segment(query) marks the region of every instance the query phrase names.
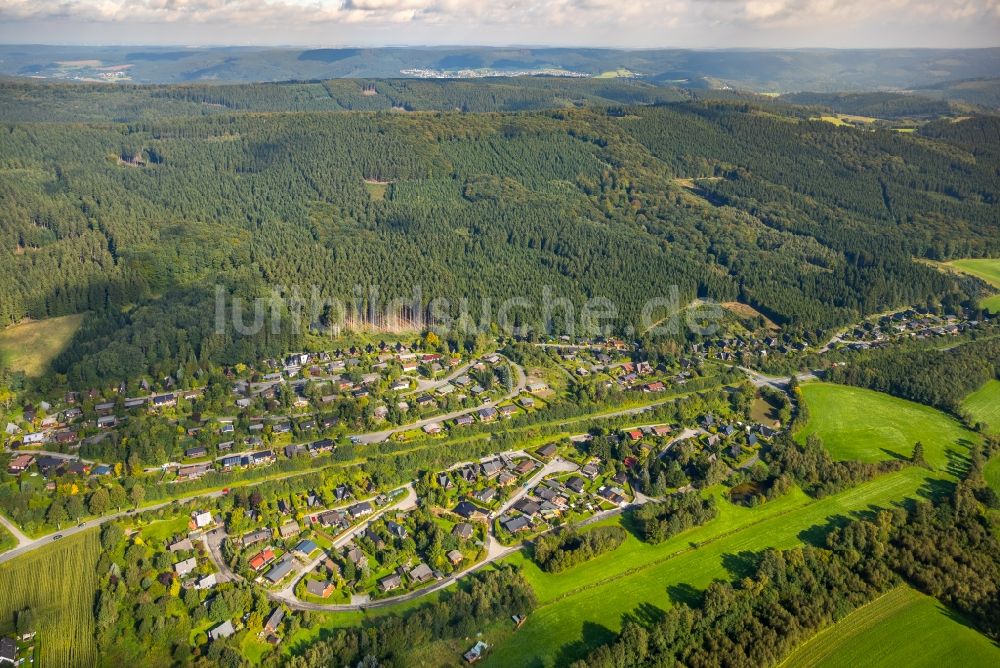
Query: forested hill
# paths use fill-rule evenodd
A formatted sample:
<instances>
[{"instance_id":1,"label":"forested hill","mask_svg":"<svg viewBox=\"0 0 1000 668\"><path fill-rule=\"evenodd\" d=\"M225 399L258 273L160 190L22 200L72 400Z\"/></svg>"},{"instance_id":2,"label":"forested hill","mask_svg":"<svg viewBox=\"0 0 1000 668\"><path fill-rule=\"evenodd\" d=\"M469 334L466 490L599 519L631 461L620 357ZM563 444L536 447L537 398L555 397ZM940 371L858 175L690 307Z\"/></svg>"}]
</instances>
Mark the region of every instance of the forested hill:
<instances>
[{"instance_id":1,"label":"forested hill","mask_svg":"<svg viewBox=\"0 0 1000 668\"><path fill-rule=\"evenodd\" d=\"M157 377L186 366L280 354L298 343L290 330L234 339L213 334L213 283L244 295L263 293L273 285L316 285L326 294L350 299L356 285L378 284L383 299L411 295L414 284L424 287L424 297L470 298L474 312L485 296L494 303L515 295L539 301L544 287L578 302L599 294L618 305L617 331L628 333L647 299L666 295L676 284L682 303L699 296L748 302L791 331L815 338L856 317L895 305L967 299L956 280L911 259L1000 254L997 216L1000 133L997 119L984 117L936 126L924 136L838 127L771 105L687 101L654 106L505 113L229 113L118 124L13 123L0 133L0 238L6 287L0 294L0 321L92 311L74 346L56 364L76 386L148 372Z\"/></svg>"},{"instance_id":2,"label":"forested hill","mask_svg":"<svg viewBox=\"0 0 1000 668\"><path fill-rule=\"evenodd\" d=\"M549 77L526 77L471 80L371 79L345 79L318 81L226 85L205 83L167 86L139 86L124 84L29 83L10 81L0 83L0 122L42 121L63 122L129 122L143 119L222 114L245 111L267 112L294 111L450 111L479 112L519 111L594 105L621 105L650 104L686 100L698 95L726 95L720 92L692 92L631 79L584 79Z\"/></svg>"}]
</instances>

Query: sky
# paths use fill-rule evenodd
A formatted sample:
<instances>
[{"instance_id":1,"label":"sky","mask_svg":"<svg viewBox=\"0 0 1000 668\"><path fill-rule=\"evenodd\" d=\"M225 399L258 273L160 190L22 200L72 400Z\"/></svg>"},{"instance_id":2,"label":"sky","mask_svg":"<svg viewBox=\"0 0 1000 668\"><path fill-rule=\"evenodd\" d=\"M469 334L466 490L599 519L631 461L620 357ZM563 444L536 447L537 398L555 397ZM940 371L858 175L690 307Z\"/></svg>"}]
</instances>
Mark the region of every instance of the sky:
<instances>
[{"instance_id":1,"label":"sky","mask_svg":"<svg viewBox=\"0 0 1000 668\"><path fill-rule=\"evenodd\" d=\"M520 45L711 48L755 47L760 48L983 47L1000 45L1000 0L135 0L133 0L0 0L0 42L45 44L370 46L393 45Z\"/></svg>"}]
</instances>

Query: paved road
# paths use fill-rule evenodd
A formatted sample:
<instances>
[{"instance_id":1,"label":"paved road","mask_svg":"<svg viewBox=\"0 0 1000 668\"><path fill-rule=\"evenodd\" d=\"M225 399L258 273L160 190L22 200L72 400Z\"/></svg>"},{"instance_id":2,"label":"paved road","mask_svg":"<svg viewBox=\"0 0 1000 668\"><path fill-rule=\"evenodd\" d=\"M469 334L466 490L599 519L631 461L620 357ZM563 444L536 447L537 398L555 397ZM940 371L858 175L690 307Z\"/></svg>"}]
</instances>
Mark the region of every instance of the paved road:
<instances>
[{"instance_id":1,"label":"paved road","mask_svg":"<svg viewBox=\"0 0 1000 668\"><path fill-rule=\"evenodd\" d=\"M446 376L440 379L434 380L430 379L416 378L416 388L403 393L401 396L410 396L415 394L433 391L445 385L468 371L473 365L475 361L472 361L459 366Z\"/></svg>"},{"instance_id":2,"label":"paved road","mask_svg":"<svg viewBox=\"0 0 1000 668\"><path fill-rule=\"evenodd\" d=\"M779 391L786 392L792 376L778 377L766 375L747 367L739 366L737 368L747 374L752 384L758 387L762 387L767 386ZM818 370L799 373L793 375L800 381L819 380Z\"/></svg>"},{"instance_id":3,"label":"paved road","mask_svg":"<svg viewBox=\"0 0 1000 668\"><path fill-rule=\"evenodd\" d=\"M223 495L222 490L217 491L196 493L189 496L163 502L148 506L144 506L137 511L133 510L122 511L83 522L76 526L71 526L51 534L32 540L16 548L0 554L0 563L6 562L26 553L66 537L101 526L103 524L134 513L156 510L177 503L181 503L196 498L217 498Z\"/></svg>"},{"instance_id":4,"label":"paved road","mask_svg":"<svg viewBox=\"0 0 1000 668\"><path fill-rule=\"evenodd\" d=\"M403 487L405 494L391 503L383 507L359 524L340 535L332 543L331 551L336 551L343 547L357 536L365 531L369 526L383 515L391 510L409 510L415 508L417 504L417 496L412 482ZM317 565L327 558L327 552L322 550L320 555L309 562L295 575L287 585L280 590L267 593L270 599L291 604L299 602L294 592L295 587L302 578L315 569Z\"/></svg>"},{"instance_id":5,"label":"paved road","mask_svg":"<svg viewBox=\"0 0 1000 668\"><path fill-rule=\"evenodd\" d=\"M24 535L16 525L0 514L0 522L15 538L19 547L29 544L32 540Z\"/></svg>"}]
</instances>

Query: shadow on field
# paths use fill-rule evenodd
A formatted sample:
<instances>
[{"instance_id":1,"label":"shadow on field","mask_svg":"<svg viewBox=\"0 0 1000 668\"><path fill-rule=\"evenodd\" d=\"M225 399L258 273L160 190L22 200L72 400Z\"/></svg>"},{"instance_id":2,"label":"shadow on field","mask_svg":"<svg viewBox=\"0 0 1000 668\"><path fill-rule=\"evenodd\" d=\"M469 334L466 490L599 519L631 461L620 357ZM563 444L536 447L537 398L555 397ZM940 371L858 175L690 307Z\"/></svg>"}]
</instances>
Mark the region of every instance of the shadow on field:
<instances>
[{"instance_id":1,"label":"shadow on field","mask_svg":"<svg viewBox=\"0 0 1000 668\"><path fill-rule=\"evenodd\" d=\"M936 502L953 494L956 487L956 485L953 481L931 478L918 490L918 494L924 498Z\"/></svg>"},{"instance_id":2,"label":"shadow on field","mask_svg":"<svg viewBox=\"0 0 1000 668\"><path fill-rule=\"evenodd\" d=\"M618 635L607 627L593 622L588 621L583 623L581 639L564 645L560 648L555 661L555 665L568 665L583 658L591 651L597 647L612 642Z\"/></svg>"},{"instance_id":3,"label":"shadow on field","mask_svg":"<svg viewBox=\"0 0 1000 668\"><path fill-rule=\"evenodd\" d=\"M678 583L667 587L667 592L670 599L674 604L685 604L691 607L699 607L703 599L703 591L696 588L688 583Z\"/></svg>"},{"instance_id":4,"label":"shadow on field","mask_svg":"<svg viewBox=\"0 0 1000 668\"><path fill-rule=\"evenodd\" d=\"M648 627L662 622L666 616L666 612L662 609L647 602L640 604L634 611L623 616L623 624L629 621L635 622L644 626Z\"/></svg>"},{"instance_id":5,"label":"shadow on field","mask_svg":"<svg viewBox=\"0 0 1000 668\"><path fill-rule=\"evenodd\" d=\"M722 559L722 565L733 577L733 579L740 579L752 576L756 571L762 557L761 553L745 550L736 554L730 553L723 554Z\"/></svg>"}]
</instances>

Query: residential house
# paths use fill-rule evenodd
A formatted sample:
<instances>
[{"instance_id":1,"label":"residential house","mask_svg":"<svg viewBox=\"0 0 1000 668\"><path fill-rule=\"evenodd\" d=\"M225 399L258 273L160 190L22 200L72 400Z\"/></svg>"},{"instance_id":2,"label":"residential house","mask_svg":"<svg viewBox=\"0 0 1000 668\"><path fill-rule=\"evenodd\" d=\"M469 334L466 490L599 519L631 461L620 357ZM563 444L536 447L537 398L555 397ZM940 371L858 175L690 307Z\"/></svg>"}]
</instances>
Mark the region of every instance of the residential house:
<instances>
[{"instance_id":1,"label":"residential house","mask_svg":"<svg viewBox=\"0 0 1000 668\"><path fill-rule=\"evenodd\" d=\"M355 518L361 517L369 514L374 511L371 503L367 501L363 501L353 505L348 508L348 512Z\"/></svg>"},{"instance_id":2,"label":"residential house","mask_svg":"<svg viewBox=\"0 0 1000 668\"><path fill-rule=\"evenodd\" d=\"M279 529L279 534L282 539L287 539L299 533L300 529L298 522L292 520L282 525Z\"/></svg>"},{"instance_id":3,"label":"residential house","mask_svg":"<svg viewBox=\"0 0 1000 668\"><path fill-rule=\"evenodd\" d=\"M547 458L551 457L557 453L557 447L555 443L550 443L538 448L537 453L541 456Z\"/></svg>"},{"instance_id":4,"label":"residential house","mask_svg":"<svg viewBox=\"0 0 1000 668\"><path fill-rule=\"evenodd\" d=\"M194 546L191 540L187 538L185 538L172 543L168 548L169 552L189 551L194 549Z\"/></svg>"},{"instance_id":5,"label":"residential house","mask_svg":"<svg viewBox=\"0 0 1000 668\"><path fill-rule=\"evenodd\" d=\"M462 540L468 540L474 535L474 528L471 524L463 522L457 524L453 527L452 534Z\"/></svg>"},{"instance_id":6,"label":"residential house","mask_svg":"<svg viewBox=\"0 0 1000 668\"><path fill-rule=\"evenodd\" d=\"M351 545L345 550L345 557L358 568L363 568L367 566L367 558L362 551L355 546Z\"/></svg>"},{"instance_id":7,"label":"residential house","mask_svg":"<svg viewBox=\"0 0 1000 668\"><path fill-rule=\"evenodd\" d=\"M275 559L275 554L271 548L267 548L262 551L252 556L248 561L249 566L256 571L259 571Z\"/></svg>"},{"instance_id":8,"label":"residential house","mask_svg":"<svg viewBox=\"0 0 1000 668\"><path fill-rule=\"evenodd\" d=\"M483 510L468 501L462 500L455 508L453 512L464 519L478 521L484 521L486 516Z\"/></svg>"},{"instance_id":9,"label":"residential house","mask_svg":"<svg viewBox=\"0 0 1000 668\"><path fill-rule=\"evenodd\" d=\"M379 588L384 592L392 591L402 586L402 578L397 574L392 574L378 581Z\"/></svg>"},{"instance_id":10,"label":"residential house","mask_svg":"<svg viewBox=\"0 0 1000 668\"><path fill-rule=\"evenodd\" d=\"M464 560L463 554L458 550L453 549L447 553L447 557L450 563L454 566L458 564Z\"/></svg>"},{"instance_id":11,"label":"residential house","mask_svg":"<svg viewBox=\"0 0 1000 668\"><path fill-rule=\"evenodd\" d=\"M333 583L329 581L322 581L309 579L306 583L306 589L307 593L313 596L321 598L328 598L332 593L334 589Z\"/></svg>"},{"instance_id":12,"label":"residential house","mask_svg":"<svg viewBox=\"0 0 1000 668\"><path fill-rule=\"evenodd\" d=\"M214 641L232 636L235 632L235 630L231 621L228 620L208 631L208 636L210 640Z\"/></svg>"},{"instance_id":13,"label":"residential house","mask_svg":"<svg viewBox=\"0 0 1000 668\"><path fill-rule=\"evenodd\" d=\"M317 544L311 540L302 540L293 548L293 552L300 555L305 559L307 559L311 553L317 550L318 548Z\"/></svg>"},{"instance_id":14,"label":"residential house","mask_svg":"<svg viewBox=\"0 0 1000 668\"><path fill-rule=\"evenodd\" d=\"M292 571L294 563L293 557L287 553L272 567L264 577L273 584L278 583Z\"/></svg>"},{"instance_id":15,"label":"residential house","mask_svg":"<svg viewBox=\"0 0 1000 668\"><path fill-rule=\"evenodd\" d=\"M408 572L411 580L417 583L422 583L430 580L433 576L432 570L425 563L421 563Z\"/></svg>"},{"instance_id":16,"label":"residential house","mask_svg":"<svg viewBox=\"0 0 1000 668\"><path fill-rule=\"evenodd\" d=\"M174 565L174 571L179 576L183 576L194 570L197 566L197 559L193 557L179 562Z\"/></svg>"},{"instance_id":17,"label":"residential house","mask_svg":"<svg viewBox=\"0 0 1000 668\"><path fill-rule=\"evenodd\" d=\"M194 588L201 590L208 589L217 585L217 576L214 572L199 579L196 583Z\"/></svg>"},{"instance_id":18,"label":"residential house","mask_svg":"<svg viewBox=\"0 0 1000 668\"><path fill-rule=\"evenodd\" d=\"M474 498L482 503L489 504L497 497L497 489L493 487L488 487L472 493Z\"/></svg>"},{"instance_id":19,"label":"residential house","mask_svg":"<svg viewBox=\"0 0 1000 668\"><path fill-rule=\"evenodd\" d=\"M196 528L203 528L213 523L213 518L211 512L206 511L202 512L193 513L193 518Z\"/></svg>"},{"instance_id":20,"label":"residential house","mask_svg":"<svg viewBox=\"0 0 1000 668\"><path fill-rule=\"evenodd\" d=\"M245 547L267 540L271 535L270 531L262 529L257 531L246 534L242 537L242 545Z\"/></svg>"},{"instance_id":21,"label":"residential house","mask_svg":"<svg viewBox=\"0 0 1000 668\"><path fill-rule=\"evenodd\" d=\"M11 459L8 465L8 472L11 474L19 474L25 472L35 461L34 455L22 454Z\"/></svg>"},{"instance_id":22,"label":"residential house","mask_svg":"<svg viewBox=\"0 0 1000 668\"><path fill-rule=\"evenodd\" d=\"M527 518L523 516L518 516L505 520L502 524L507 531L513 534L530 529L531 524Z\"/></svg>"},{"instance_id":23,"label":"residential house","mask_svg":"<svg viewBox=\"0 0 1000 668\"><path fill-rule=\"evenodd\" d=\"M277 607L268 618L264 626L264 631L271 633L275 633L278 629L284 617L284 611L281 607Z\"/></svg>"},{"instance_id":24,"label":"residential house","mask_svg":"<svg viewBox=\"0 0 1000 668\"><path fill-rule=\"evenodd\" d=\"M565 486L572 491L576 493L582 493L586 485L586 481L582 478L578 476L572 476L566 481Z\"/></svg>"}]
</instances>

